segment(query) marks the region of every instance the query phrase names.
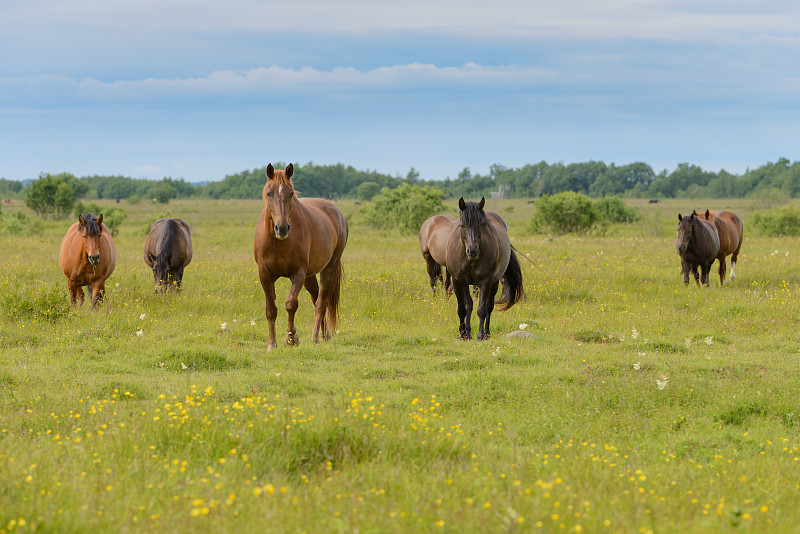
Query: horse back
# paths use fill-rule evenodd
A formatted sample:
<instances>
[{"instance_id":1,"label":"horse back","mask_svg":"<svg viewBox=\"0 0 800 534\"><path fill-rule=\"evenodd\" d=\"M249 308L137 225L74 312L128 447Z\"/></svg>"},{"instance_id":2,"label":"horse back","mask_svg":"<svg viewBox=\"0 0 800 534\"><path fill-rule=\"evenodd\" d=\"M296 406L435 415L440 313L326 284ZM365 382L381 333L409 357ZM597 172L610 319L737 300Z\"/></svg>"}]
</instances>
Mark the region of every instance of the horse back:
<instances>
[{"instance_id":1,"label":"horse back","mask_svg":"<svg viewBox=\"0 0 800 534\"><path fill-rule=\"evenodd\" d=\"M720 244L720 249L719 253L723 255L728 255L738 251L741 246L743 235L743 226L741 220L735 213L725 210L711 212L711 219L714 223L718 233Z\"/></svg>"},{"instance_id":2,"label":"horse back","mask_svg":"<svg viewBox=\"0 0 800 534\"><path fill-rule=\"evenodd\" d=\"M421 227L419 232L420 246L423 255L427 252L439 264L446 267L447 244L450 236L457 224L457 220L451 216L445 215L436 215L427 219Z\"/></svg>"},{"instance_id":3,"label":"horse back","mask_svg":"<svg viewBox=\"0 0 800 534\"><path fill-rule=\"evenodd\" d=\"M154 263L152 257L158 258L166 256L174 267L186 266L190 263L193 253L191 238L191 230L185 221L175 218L162 218L153 223L146 239L144 250L144 259L148 266L152 268Z\"/></svg>"},{"instance_id":4,"label":"horse back","mask_svg":"<svg viewBox=\"0 0 800 534\"><path fill-rule=\"evenodd\" d=\"M714 222L700 218L697 218L698 222L700 223L699 232L697 232L695 253L704 260L713 260L717 255L720 249L720 240L717 228Z\"/></svg>"}]
</instances>

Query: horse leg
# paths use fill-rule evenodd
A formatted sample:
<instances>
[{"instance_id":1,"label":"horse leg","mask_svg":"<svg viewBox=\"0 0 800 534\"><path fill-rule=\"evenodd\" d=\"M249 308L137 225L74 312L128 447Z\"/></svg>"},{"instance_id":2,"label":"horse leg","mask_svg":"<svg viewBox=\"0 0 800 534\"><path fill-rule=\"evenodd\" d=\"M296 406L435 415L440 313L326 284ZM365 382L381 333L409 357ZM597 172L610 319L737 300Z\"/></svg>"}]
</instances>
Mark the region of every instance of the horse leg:
<instances>
[{"instance_id":1,"label":"horse leg","mask_svg":"<svg viewBox=\"0 0 800 534\"><path fill-rule=\"evenodd\" d=\"M684 284L688 285L689 283L689 277L691 269L690 265L686 261L682 259L681 263L682 267L682 271L684 278Z\"/></svg>"},{"instance_id":2,"label":"horse leg","mask_svg":"<svg viewBox=\"0 0 800 534\"><path fill-rule=\"evenodd\" d=\"M285 345L290 346L295 346L299 345L299 337L294 323L294 319L298 306L298 297L304 281L306 277L304 271L298 271L291 279L291 285L285 305L288 317L287 328L287 333L285 341Z\"/></svg>"},{"instance_id":3,"label":"horse leg","mask_svg":"<svg viewBox=\"0 0 800 534\"><path fill-rule=\"evenodd\" d=\"M453 278L453 285L458 303L459 329L460 339L465 340L471 339L471 315L473 303L468 284L464 284Z\"/></svg>"},{"instance_id":4,"label":"horse leg","mask_svg":"<svg viewBox=\"0 0 800 534\"><path fill-rule=\"evenodd\" d=\"M490 338L490 319L494 305L494 301L499 285L499 281L492 283L486 283L481 286L479 305L477 311L480 322L478 340L485 340Z\"/></svg>"},{"instance_id":5,"label":"horse leg","mask_svg":"<svg viewBox=\"0 0 800 534\"><path fill-rule=\"evenodd\" d=\"M707 287L709 284L709 278L711 263L703 263L700 267L701 274L700 278L700 282L702 285Z\"/></svg>"},{"instance_id":6,"label":"horse leg","mask_svg":"<svg viewBox=\"0 0 800 534\"><path fill-rule=\"evenodd\" d=\"M96 283L92 286L88 286L92 303L92 307L95 308L101 303L103 299L104 289L104 281L100 281L99 283Z\"/></svg>"},{"instance_id":7,"label":"horse leg","mask_svg":"<svg viewBox=\"0 0 800 534\"><path fill-rule=\"evenodd\" d=\"M719 262L719 268L718 270L720 278L720 285L724 285L725 276L726 272L726 260L724 256L722 258L718 258Z\"/></svg>"},{"instance_id":8,"label":"horse leg","mask_svg":"<svg viewBox=\"0 0 800 534\"><path fill-rule=\"evenodd\" d=\"M451 277L449 272L445 267L445 279L443 284L445 291L446 295L450 296L453 292L453 286Z\"/></svg>"},{"instance_id":9,"label":"horse leg","mask_svg":"<svg viewBox=\"0 0 800 534\"><path fill-rule=\"evenodd\" d=\"M277 308L275 303L276 297L274 284L274 280L268 273L259 271L259 276L265 295L265 313L268 323L268 332L269 340L267 350L272 350L277 347L276 336L276 329L275 325L277 316Z\"/></svg>"},{"instance_id":10,"label":"horse leg","mask_svg":"<svg viewBox=\"0 0 800 534\"><path fill-rule=\"evenodd\" d=\"M81 287L77 284L72 282L73 281L68 280L68 289L70 296L70 304L74 307L79 299L82 305L83 303L83 291ZM77 298L80 294L80 299Z\"/></svg>"},{"instance_id":11,"label":"horse leg","mask_svg":"<svg viewBox=\"0 0 800 534\"><path fill-rule=\"evenodd\" d=\"M442 281L441 267L432 257L429 252L426 251L423 255L426 262L426 267L429 277L429 282L432 290L435 295L437 281Z\"/></svg>"},{"instance_id":12,"label":"horse leg","mask_svg":"<svg viewBox=\"0 0 800 534\"><path fill-rule=\"evenodd\" d=\"M176 291L180 292L182 288L182 278L184 270L184 266L180 266L182 267L177 268L174 276Z\"/></svg>"},{"instance_id":13,"label":"horse leg","mask_svg":"<svg viewBox=\"0 0 800 534\"><path fill-rule=\"evenodd\" d=\"M315 307L315 322L312 334L312 342L318 342L320 331L324 340L330 339L330 334L327 329L327 325L325 319L324 312L320 318L317 307L320 300L320 287L316 275L305 277L304 286L308 292Z\"/></svg>"}]
</instances>

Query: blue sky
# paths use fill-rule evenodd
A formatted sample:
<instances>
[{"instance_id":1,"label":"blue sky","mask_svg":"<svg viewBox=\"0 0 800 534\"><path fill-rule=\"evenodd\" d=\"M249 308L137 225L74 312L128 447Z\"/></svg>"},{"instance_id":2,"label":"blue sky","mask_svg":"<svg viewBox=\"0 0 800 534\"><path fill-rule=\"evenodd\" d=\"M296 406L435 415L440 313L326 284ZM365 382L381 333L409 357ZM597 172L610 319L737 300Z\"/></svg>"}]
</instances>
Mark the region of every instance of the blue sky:
<instances>
[{"instance_id":1,"label":"blue sky","mask_svg":"<svg viewBox=\"0 0 800 534\"><path fill-rule=\"evenodd\" d=\"M617 0L457 0L290 0L268 1L244 0L4 0L0 20L0 178L32 179L42 172L184 178L189 181L220 180L226 175L276 162L345 164L403 177L413 165L425 179L453 178L465 167L484 175L493 163L514 167L541 161L569 163L596 160L620 164L644 160L658 172L684 162L738 173L784 157L797 160L800 118L800 4L793 1Z\"/></svg>"}]
</instances>

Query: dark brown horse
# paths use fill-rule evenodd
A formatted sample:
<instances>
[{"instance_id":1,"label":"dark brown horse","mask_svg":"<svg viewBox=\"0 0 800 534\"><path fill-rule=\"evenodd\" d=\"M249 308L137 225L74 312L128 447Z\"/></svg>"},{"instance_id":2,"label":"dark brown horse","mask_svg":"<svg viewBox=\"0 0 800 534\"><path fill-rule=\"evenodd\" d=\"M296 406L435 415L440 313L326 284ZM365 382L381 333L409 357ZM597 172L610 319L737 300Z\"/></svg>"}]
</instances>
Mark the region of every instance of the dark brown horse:
<instances>
[{"instance_id":1,"label":"dark brown horse","mask_svg":"<svg viewBox=\"0 0 800 534\"><path fill-rule=\"evenodd\" d=\"M315 322L311 342L318 342L321 331L323 339L328 339L336 327L341 280L343 273L341 257L348 238L348 227L345 217L331 201L317 198L298 199L292 183L293 165L289 164L284 171L276 170L269 164L266 171L267 181L262 193L265 206L259 218L255 236L254 255L266 300L266 315L269 326L269 351L277 346L275 327L277 313L274 282L282 276L291 279L291 286L285 306L288 316L286 345L298 345L299 339L294 321L300 289L305 286L315 305ZM316 276L319 272L319 284Z\"/></svg>"},{"instance_id":2,"label":"dark brown horse","mask_svg":"<svg viewBox=\"0 0 800 534\"><path fill-rule=\"evenodd\" d=\"M187 223L180 219L174 218L161 218L153 223L147 236L144 247L144 261L153 270L155 281L155 290L160 293L173 288L180 292L182 284L182 278L185 267L191 262L193 252L191 238L191 231Z\"/></svg>"},{"instance_id":3,"label":"dark brown horse","mask_svg":"<svg viewBox=\"0 0 800 534\"><path fill-rule=\"evenodd\" d=\"M447 270L446 258L448 241L451 234L458 224L458 220L448 215L434 215L426 220L421 227L419 232L420 248L425 261L430 281L430 285L435 294L435 287L437 282L441 282L448 295L453 291L450 274ZM486 217L496 224L501 225L504 229L508 228L500 216L493 212L485 212ZM443 269L445 274L444 280L442 274Z\"/></svg>"},{"instance_id":4,"label":"dark brown horse","mask_svg":"<svg viewBox=\"0 0 800 534\"><path fill-rule=\"evenodd\" d=\"M484 212L485 198L478 203L465 201L462 197L459 201L459 219L449 235L446 250L445 261L453 283L453 289L458 300L459 332L461 339L471 339L471 316L473 301L469 289L470 285L478 287L480 296L477 312L480 321L478 339L483 340L490 338L490 318L495 305L502 305L501 310L506 310L524 297L524 292L521 268L509 240L505 224L498 215L489 216ZM501 300L494 301L501 280L504 284Z\"/></svg>"},{"instance_id":5,"label":"dark brown horse","mask_svg":"<svg viewBox=\"0 0 800 534\"><path fill-rule=\"evenodd\" d=\"M693 273L697 284L708 285L708 280L710 268L717 256L719 249L719 238L716 228L712 222L701 219L694 214L687 217L678 214L679 225L676 245L677 251L681 258L681 264L685 284L689 284L689 272ZM698 266L702 272L698 276Z\"/></svg>"},{"instance_id":6,"label":"dark brown horse","mask_svg":"<svg viewBox=\"0 0 800 534\"><path fill-rule=\"evenodd\" d=\"M730 280L735 279L735 266L737 261L743 238L743 226L741 220L735 213L725 210L721 210L711 211L707 210L698 216L703 219L712 221L717 229L720 246L717 256L719 267L720 284L724 284L726 269L726 256L731 255L731 265Z\"/></svg>"},{"instance_id":7,"label":"dark brown horse","mask_svg":"<svg viewBox=\"0 0 800 534\"><path fill-rule=\"evenodd\" d=\"M88 213L78 217L78 222L71 225L62 241L59 256L59 265L67 278L71 304L75 304L78 299L82 305L84 301L83 285L86 285L94 308L103 298L105 280L112 274L116 266L117 254L109 228L103 224L103 215L95 216Z\"/></svg>"}]
</instances>

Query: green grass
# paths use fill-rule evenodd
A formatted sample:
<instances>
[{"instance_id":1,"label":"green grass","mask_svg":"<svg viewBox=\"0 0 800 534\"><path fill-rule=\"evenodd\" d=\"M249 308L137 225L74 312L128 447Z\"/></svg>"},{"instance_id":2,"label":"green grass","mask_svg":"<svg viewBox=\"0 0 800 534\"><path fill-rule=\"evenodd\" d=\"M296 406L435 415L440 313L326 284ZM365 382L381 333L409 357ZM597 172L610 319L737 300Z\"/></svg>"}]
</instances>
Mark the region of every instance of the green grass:
<instances>
[{"instance_id":1,"label":"green grass","mask_svg":"<svg viewBox=\"0 0 800 534\"><path fill-rule=\"evenodd\" d=\"M102 308L66 308L66 283L57 263L59 243L69 222L45 222L41 236L0 236L0 401L0 532L207 532L212 531L359 532L794 532L800 519L800 402L797 395L800 371L798 239L757 237L748 232L749 214L759 207L746 200L631 202L643 212L639 223L612 227L604 237L553 237L526 233L533 207L524 201L486 201L507 219L513 244L532 261L521 260L528 300L493 316L489 342L459 342L455 299L431 293L416 237L381 234L366 227L355 203L339 203L350 222L339 330L329 343L310 344L313 308L303 293L297 317L301 346L268 352L264 300L252 255L253 229L262 206L260 201L186 201L170 203L169 211L193 226L194 260L186 269L182 294L155 295L151 273L143 261L141 225L164 208L124 205L129 214L115 239L120 257ZM708 208L731 208L744 218L745 238L734 282L720 288L713 271L711 288L684 287L674 246L677 213ZM524 324L534 339L506 341L503 336ZM287 323L279 303L278 337ZM289 284L283 279L276 290L282 300Z\"/></svg>"}]
</instances>

